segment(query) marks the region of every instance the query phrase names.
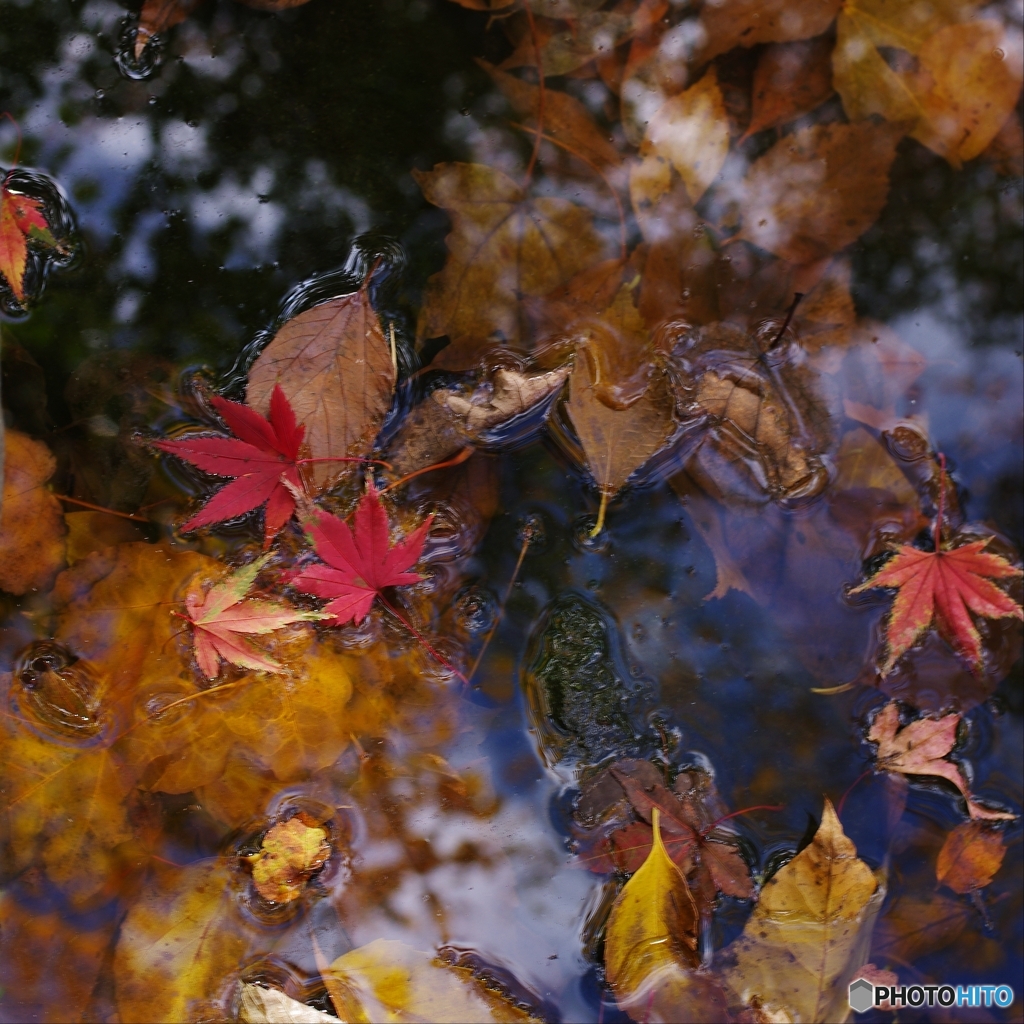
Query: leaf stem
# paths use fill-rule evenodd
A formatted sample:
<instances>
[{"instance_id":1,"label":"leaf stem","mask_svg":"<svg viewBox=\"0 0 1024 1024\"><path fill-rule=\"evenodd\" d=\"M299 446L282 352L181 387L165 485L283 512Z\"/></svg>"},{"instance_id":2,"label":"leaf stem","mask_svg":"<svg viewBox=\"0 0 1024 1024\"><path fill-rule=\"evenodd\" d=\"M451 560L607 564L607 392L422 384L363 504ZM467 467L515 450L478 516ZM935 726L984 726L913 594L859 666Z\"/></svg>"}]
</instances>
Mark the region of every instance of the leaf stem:
<instances>
[{"instance_id":1,"label":"leaf stem","mask_svg":"<svg viewBox=\"0 0 1024 1024\"><path fill-rule=\"evenodd\" d=\"M359 457L319 457L315 458L296 459L296 465L327 462L335 462L339 461L350 462L354 462L377 465L380 465L391 471L392 466L389 462L382 460Z\"/></svg>"},{"instance_id":2,"label":"leaf stem","mask_svg":"<svg viewBox=\"0 0 1024 1024\"><path fill-rule=\"evenodd\" d=\"M601 498L597 520L595 526L588 536L592 539L598 536L604 527L609 496L607 488L601 488Z\"/></svg>"},{"instance_id":3,"label":"leaf stem","mask_svg":"<svg viewBox=\"0 0 1024 1024\"><path fill-rule=\"evenodd\" d=\"M151 521L148 518L134 514L120 512L109 508L66 496L57 494L55 497L59 500L83 507L91 510L134 521L148 523Z\"/></svg>"},{"instance_id":4,"label":"leaf stem","mask_svg":"<svg viewBox=\"0 0 1024 1024\"><path fill-rule=\"evenodd\" d=\"M543 129L545 101L545 81L541 55L533 13L528 2L523 5L528 21L537 69L538 82L537 127L532 153L524 177L523 185L524 189L530 184L539 153L541 141L544 136Z\"/></svg>"},{"instance_id":5,"label":"leaf stem","mask_svg":"<svg viewBox=\"0 0 1024 1024\"><path fill-rule=\"evenodd\" d=\"M428 642L424 636L378 591L377 596L385 607L399 620L437 661L456 675L464 684L468 685L469 680Z\"/></svg>"},{"instance_id":6,"label":"leaf stem","mask_svg":"<svg viewBox=\"0 0 1024 1024\"><path fill-rule=\"evenodd\" d=\"M779 343L794 317L797 306L803 298L804 294L800 292L795 292L793 301L787 312L785 319L779 331L768 347L768 351L774 349Z\"/></svg>"},{"instance_id":7,"label":"leaf stem","mask_svg":"<svg viewBox=\"0 0 1024 1024\"><path fill-rule=\"evenodd\" d=\"M382 489L379 493L384 494L423 474L436 470L457 466L468 460L475 450L472 446L463 449L455 456L448 460L423 467L404 476Z\"/></svg>"},{"instance_id":8,"label":"leaf stem","mask_svg":"<svg viewBox=\"0 0 1024 1024\"><path fill-rule=\"evenodd\" d=\"M940 467L939 491L936 517L933 536L935 553L939 554L941 550L941 539L942 521L944 513L944 504L946 485L946 459L943 452L938 452L937 456Z\"/></svg>"}]
</instances>

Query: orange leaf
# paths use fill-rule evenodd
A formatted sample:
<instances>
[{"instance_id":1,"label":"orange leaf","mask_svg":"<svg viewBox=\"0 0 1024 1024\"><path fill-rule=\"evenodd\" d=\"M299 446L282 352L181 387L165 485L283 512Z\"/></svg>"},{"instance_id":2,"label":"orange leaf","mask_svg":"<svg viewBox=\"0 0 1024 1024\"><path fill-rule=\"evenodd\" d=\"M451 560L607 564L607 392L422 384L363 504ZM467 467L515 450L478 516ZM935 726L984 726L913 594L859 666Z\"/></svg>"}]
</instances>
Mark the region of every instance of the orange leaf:
<instances>
[{"instance_id":1,"label":"orange leaf","mask_svg":"<svg viewBox=\"0 0 1024 1024\"><path fill-rule=\"evenodd\" d=\"M958 893L964 894L988 885L1001 865L1006 851L1003 835L980 821L969 821L961 824L949 834L938 856L936 874L938 881Z\"/></svg>"},{"instance_id":2,"label":"orange leaf","mask_svg":"<svg viewBox=\"0 0 1024 1024\"><path fill-rule=\"evenodd\" d=\"M25 301L23 284L27 259L27 238L33 230L49 234L49 226L42 215L42 202L8 190L5 184L0 184L0 271L20 304Z\"/></svg>"}]
</instances>

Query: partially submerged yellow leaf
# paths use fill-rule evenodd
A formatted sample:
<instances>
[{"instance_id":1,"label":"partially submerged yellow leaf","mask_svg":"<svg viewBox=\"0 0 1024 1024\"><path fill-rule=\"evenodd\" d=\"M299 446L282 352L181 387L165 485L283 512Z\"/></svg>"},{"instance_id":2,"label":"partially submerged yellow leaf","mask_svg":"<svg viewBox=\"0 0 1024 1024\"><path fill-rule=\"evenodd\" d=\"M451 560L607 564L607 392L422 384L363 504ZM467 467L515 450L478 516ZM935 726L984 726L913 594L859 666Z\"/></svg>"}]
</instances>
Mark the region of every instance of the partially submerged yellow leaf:
<instances>
[{"instance_id":1,"label":"partially submerged yellow leaf","mask_svg":"<svg viewBox=\"0 0 1024 1024\"><path fill-rule=\"evenodd\" d=\"M399 941L379 939L337 958L323 975L329 994L341 1019L356 1024L412 1024L416 1022L447 1024L468 1021L490 1024L528 1022L536 1018L475 978L469 970L441 963L429 953L416 950Z\"/></svg>"},{"instance_id":2,"label":"partially submerged yellow leaf","mask_svg":"<svg viewBox=\"0 0 1024 1024\"><path fill-rule=\"evenodd\" d=\"M287 903L299 898L309 877L323 866L331 852L327 828L310 822L306 815L300 814L272 826L264 837L259 851L247 858L251 865L254 887L264 899L274 903Z\"/></svg>"},{"instance_id":3,"label":"partially submerged yellow leaf","mask_svg":"<svg viewBox=\"0 0 1024 1024\"><path fill-rule=\"evenodd\" d=\"M767 883L742 935L724 951L731 963L725 974L727 983L745 1005L758 1004L788 1012L790 1020L809 1022L843 1021L848 1016L847 987L857 969L867 961L872 929L886 889L857 854L855 846L846 836L831 803L826 799L821 823L811 843L772 877Z\"/></svg>"}]
</instances>

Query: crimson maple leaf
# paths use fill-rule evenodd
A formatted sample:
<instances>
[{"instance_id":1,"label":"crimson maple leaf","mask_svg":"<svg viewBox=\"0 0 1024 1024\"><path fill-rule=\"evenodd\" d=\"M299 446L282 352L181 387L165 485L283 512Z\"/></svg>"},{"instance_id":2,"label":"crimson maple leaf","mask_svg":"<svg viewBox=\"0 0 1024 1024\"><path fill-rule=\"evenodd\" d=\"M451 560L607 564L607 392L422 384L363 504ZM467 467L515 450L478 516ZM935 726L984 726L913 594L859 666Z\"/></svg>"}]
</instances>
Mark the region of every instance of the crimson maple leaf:
<instances>
[{"instance_id":1,"label":"crimson maple leaf","mask_svg":"<svg viewBox=\"0 0 1024 1024\"><path fill-rule=\"evenodd\" d=\"M419 574L407 570L418 561L433 517L428 517L407 539L389 547L389 523L377 491L371 481L354 514L354 532L341 518L312 509L303 522L323 563L306 568L291 578L292 584L304 592L318 597L331 599L324 609L340 625L352 620L358 623L365 618L377 595L390 607L382 593L385 587L406 585L420 580Z\"/></svg>"},{"instance_id":2,"label":"crimson maple leaf","mask_svg":"<svg viewBox=\"0 0 1024 1024\"><path fill-rule=\"evenodd\" d=\"M24 278L27 260L27 237L36 237L52 245L56 244L42 211L43 204L39 201L8 190L6 180L0 186L0 271L20 304L25 301Z\"/></svg>"},{"instance_id":3,"label":"crimson maple leaf","mask_svg":"<svg viewBox=\"0 0 1024 1024\"><path fill-rule=\"evenodd\" d=\"M298 456L306 428L298 424L291 405L281 386L275 386L270 399L269 417L265 418L247 406L218 397L211 399L214 407L235 434L236 438L203 436L156 442L156 447L193 464L206 472L235 479L215 493L203 508L182 525L182 530L189 531L239 516L266 503L264 547L268 545L295 511L295 499L287 484L298 490L301 486L298 469Z\"/></svg>"},{"instance_id":4,"label":"crimson maple leaf","mask_svg":"<svg viewBox=\"0 0 1024 1024\"><path fill-rule=\"evenodd\" d=\"M957 650L978 670L982 662L981 637L968 611L987 618L1015 617L1024 619L1023 607L989 580L1021 576L1021 570L1013 568L1003 557L983 551L992 537L945 550L937 543L935 551L929 553L905 544L899 547L895 556L867 581L850 591L856 593L879 587L892 587L898 589L886 631L888 655L882 669L882 675L889 674L896 662L935 621Z\"/></svg>"},{"instance_id":5,"label":"crimson maple leaf","mask_svg":"<svg viewBox=\"0 0 1024 1024\"><path fill-rule=\"evenodd\" d=\"M186 615L172 612L192 624L195 657L200 668L209 679L217 678L221 658L241 667L272 672L281 670L281 665L268 655L252 646L243 636L265 634L295 622L321 619L327 616L320 612L299 610L268 601L242 600L270 556L263 556L236 572L204 594L194 591L186 596Z\"/></svg>"}]
</instances>

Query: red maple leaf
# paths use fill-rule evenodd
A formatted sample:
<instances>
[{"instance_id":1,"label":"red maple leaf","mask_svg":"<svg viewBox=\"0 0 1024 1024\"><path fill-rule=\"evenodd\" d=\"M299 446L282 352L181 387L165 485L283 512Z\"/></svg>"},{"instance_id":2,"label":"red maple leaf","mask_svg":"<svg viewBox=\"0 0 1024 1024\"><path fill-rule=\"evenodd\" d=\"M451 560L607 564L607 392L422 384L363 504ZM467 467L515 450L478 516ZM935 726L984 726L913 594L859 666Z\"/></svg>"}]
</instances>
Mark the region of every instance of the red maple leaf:
<instances>
[{"instance_id":1,"label":"red maple leaf","mask_svg":"<svg viewBox=\"0 0 1024 1024\"><path fill-rule=\"evenodd\" d=\"M233 438L203 436L156 442L156 447L193 464L206 472L236 479L215 493L202 509L183 524L182 529L188 531L237 517L266 503L264 547L268 545L295 511L295 500L285 481L297 490L301 488L298 467L298 456L306 428L297 424L292 407L280 386L275 386L271 396L269 417L265 418L245 405L214 396L212 404L237 437Z\"/></svg>"},{"instance_id":2,"label":"red maple leaf","mask_svg":"<svg viewBox=\"0 0 1024 1024\"><path fill-rule=\"evenodd\" d=\"M30 235L52 242L49 226L42 212L41 201L7 190L6 178L0 186L0 271L20 304L25 301L24 278L27 260L27 240Z\"/></svg>"},{"instance_id":3,"label":"red maple leaf","mask_svg":"<svg viewBox=\"0 0 1024 1024\"><path fill-rule=\"evenodd\" d=\"M218 675L221 658L244 668L275 672L282 670L280 664L246 640L244 636L265 634L299 621L310 621L324 618L323 613L301 610L263 600L243 600L256 577L271 556L264 556L245 566L211 588L204 594L194 590L186 596L186 615L179 615L192 625L195 657L200 668L210 680Z\"/></svg>"},{"instance_id":4,"label":"red maple leaf","mask_svg":"<svg viewBox=\"0 0 1024 1024\"><path fill-rule=\"evenodd\" d=\"M340 518L311 508L303 521L322 563L303 570L291 578L292 584L304 592L318 597L331 599L324 609L340 625L352 620L358 623L365 618L375 598L379 596L386 606L394 610L382 593L386 587L408 585L422 578L416 573L408 570L419 560L432 520L430 516L405 540L390 547L388 520L375 486L371 481L354 514L354 531Z\"/></svg>"}]
</instances>

